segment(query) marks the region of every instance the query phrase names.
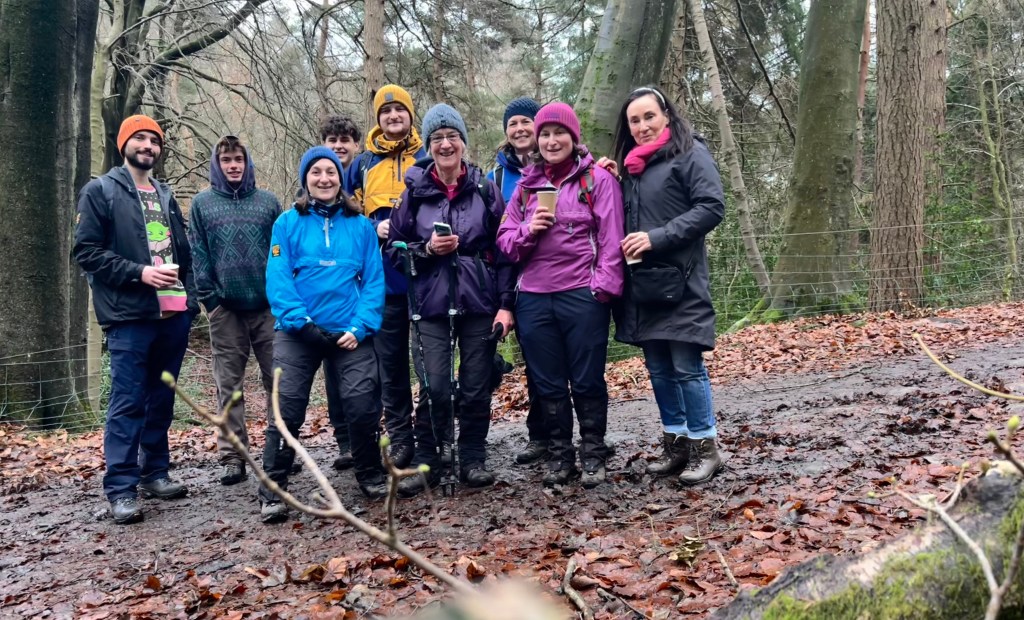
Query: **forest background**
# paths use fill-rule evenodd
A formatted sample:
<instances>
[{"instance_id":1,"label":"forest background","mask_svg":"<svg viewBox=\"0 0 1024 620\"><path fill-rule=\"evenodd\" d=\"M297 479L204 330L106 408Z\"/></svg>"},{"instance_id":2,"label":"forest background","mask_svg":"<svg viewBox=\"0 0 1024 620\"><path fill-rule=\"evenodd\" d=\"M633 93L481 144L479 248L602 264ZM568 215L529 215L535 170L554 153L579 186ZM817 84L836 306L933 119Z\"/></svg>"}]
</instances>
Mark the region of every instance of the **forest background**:
<instances>
[{"instance_id":1,"label":"forest background","mask_svg":"<svg viewBox=\"0 0 1024 620\"><path fill-rule=\"evenodd\" d=\"M421 114L436 101L452 103L468 121L472 160L488 169L503 135L501 118L505 103L517 96L573 102L584 123L584 139L596 154L608 154L618 107L632 87L660 83L708 142L721 165L728 200L726 221L708 238L712 290L722 332L752 323L810 314L962 306L1020 298L1024 96L1024 3L1014 0L855 0L422 0L402 3L384 0L0 0L0 374L0 420L46 428L91 429L102 419L104 386L102 339L90 326L87 282L69 256L77 192L88 179L122 163L113 142L122 118L140 111L159 119L168 137L158 176L171 183L183 207L208 184L209 151L221 134L237 134L251 146L259 183L287 204L296 187L295 168L300 154L317 140L317 124L326 113L350 114L366 130L374 124L368 105L376 88L390 81L408 87ZM633 356L637 350L615 345L611 359Z\"/></svg>"}]
</instances>

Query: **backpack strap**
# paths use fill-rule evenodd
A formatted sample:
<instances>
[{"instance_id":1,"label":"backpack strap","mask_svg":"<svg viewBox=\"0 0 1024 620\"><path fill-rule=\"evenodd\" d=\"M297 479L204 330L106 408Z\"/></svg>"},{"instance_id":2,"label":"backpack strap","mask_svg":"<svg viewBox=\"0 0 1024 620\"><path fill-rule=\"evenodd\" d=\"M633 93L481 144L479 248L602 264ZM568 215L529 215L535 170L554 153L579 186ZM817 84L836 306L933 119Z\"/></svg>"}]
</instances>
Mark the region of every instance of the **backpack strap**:
<instances>
[{"instance_id":1,"label":"backpack strap","mask_svg":"<svg viewBox=\"0 0 1024 620\"><path fill-rule=\"evenodd\" d=\"M580 185L579 200L587 204L591 212L594 212L594 207L592 193L594 185L592 166L586 169L584 173L580 178Z\"/></svg>"},{"instance_id":2,"label":"backpack strap","mask_svg":"<svg viewBox=\"0 0 1024 620\"><path fill-rule=\"evenodd\" d=\"M494 181L500 192L504 193L503 185L504 167L498 164L494 171Z\"/></svg>"},{"instance_id":3,"label":"backpack strap","mask_svg":"<svg viewBox=\"0 0 1024 620\"><path fill-rule=\"evenodd\" d=\"M478 184L478 192L483 200L485 207L489 204L490 200L490 184L486 177L482 177L482 180Z\"/></svg>"}]
</instances>

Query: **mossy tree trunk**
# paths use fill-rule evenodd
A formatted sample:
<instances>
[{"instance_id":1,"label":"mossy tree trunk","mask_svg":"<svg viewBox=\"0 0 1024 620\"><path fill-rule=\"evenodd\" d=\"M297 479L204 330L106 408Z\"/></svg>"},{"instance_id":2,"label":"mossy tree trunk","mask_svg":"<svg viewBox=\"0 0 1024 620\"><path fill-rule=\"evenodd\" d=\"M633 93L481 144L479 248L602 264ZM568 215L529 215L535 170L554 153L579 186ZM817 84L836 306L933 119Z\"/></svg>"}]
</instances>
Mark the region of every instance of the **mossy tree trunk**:
<instances>
[{"instance_id":1,"label":"mossy tree trunk","mask_svg":"<svg viewBox=\"0 0 1024 620\"><path fill-rule=\"evenodd\" d=\"M82 324L71 327L71 318L82 319L82 288L78 287L72 295L72 269L69 261L77 190L89 178L88 83L98 10L98 0L0 0L0 138L0 237L0 366L0 417L27 421L40 428L54 427L79 410L81 394L76 384Z\"/></svg>"},{"instance_id":2,"label":"mossy tree trunk","mask_svg":"<svg viewBox=\"0 0 1024 620\"><path fill-rule=\"evenodd\" d=\"M850 557L824 556L787 569L772 584L752 595L744 594L711 616L711 620L828 620L903 619L956 620L984 617L990 596L980 564L969 548L938 519L932 519L925 525L868 553ZM997 582L1002 582L1024 514L1024 497L1019 476L987 476L973 481L966 486L959 502L950 512L955 521L984 551L992 564ZM1024 574L1018 571L1015 583L1004 600L1002 618L1020 618L1024 612Z\"/></svg>"},{"instance_id":3,"label":"mossy tree trunk","mask_svg":"<svg viewBox=\"0 0 1024 620\"><path fill-rule=\"evenodd\" d=\"M584 76L575 109L580 118L584 140L597 156L610 154L618 112L627 93L638 86L659 82L673 28L676 3L672 0L608 0L593 53Z\"/></svg>"},{"instance_id":4,"label":"mossy tree trunk","mask_svg":"<svg viewBox=\"0 0 1024 620\"><path fill-rule=\"evenodd\" d=\"M873 228L871 238L871 276L869 284L869 304L872 311L899 310L922 303L924 296L923 266L925 183L924 145L925 137L925 65L923 55L924 0L888 0L878 3L878 75L877 136Z\"/></svg>"},{"instance_id":5,"label":"mossy tree trunk","mask_svg":"<svg viewBox=\"0 0 1024 620\"><path fill-rule=\"evenodd\" d=\"M770 317L841 309L849 284L839 256L847 247L842 241L853 203L852 185L856 143L858 70L863 27L866 11L866 0L814 0L810 6L802 52L797 137L780 253L772 277Z\"/></svg>"},{"instance_id":6,"label":"mossy tree trunk","mask_svg":"<svg viewBox=\"0 0 1024 620\"><path fill-rule=\"evenodd\" d=\"M384 0L364 0L364 17L363 46L366 52L366 56L363 67L366 117L364 124L367 133L377 122L373 108L373 100L377 92L384 84Z\"/></svg>"}]
</instances>

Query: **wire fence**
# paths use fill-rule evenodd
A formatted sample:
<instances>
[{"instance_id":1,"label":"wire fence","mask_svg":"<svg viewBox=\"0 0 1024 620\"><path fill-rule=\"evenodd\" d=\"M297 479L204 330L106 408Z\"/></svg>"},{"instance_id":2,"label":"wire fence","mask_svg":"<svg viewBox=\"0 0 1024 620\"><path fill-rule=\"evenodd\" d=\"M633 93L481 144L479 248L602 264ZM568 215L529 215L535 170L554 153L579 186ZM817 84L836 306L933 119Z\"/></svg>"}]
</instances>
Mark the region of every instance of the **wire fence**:
<instances>
[{"instance_id":1,"label":"wire fence","mask_svg":"<svg viewBox=\"0 0 1024 620\"><path fill-rule=\"evenodd\" d=\"M0 357L0 423L33 424L38 408L56 405L65 411L58 426L72 433L93 430L102 426L109 388L109 358L105 351L96 358L83 343L63 349L27 352ZM1020 299L1020 283L1007 276L1013 273L1008 245L993 233L1008 226L1005 218L978 218L969 220L929 223L925 227L924 277L926 307L957 307ZM742 237L727 230L713 232L708 241L711 286L720 332L747 315L763 297L743 256ZM208 323L203 317L194 326L178 382L194 401L213 409L217 402ZM887 270L872 266L875 258L865 243L828 258L839 258L843 264L842 275L826 279L829 285L844 289L848 309L866 309L868 291L873 279L889 277ZM263 411L262 387L257 364L251 358L245 382L246 393L261 395L247 399L250 406ZM793 234L758 235L769 271L778 262L778 248ZM640 349L610 340L608 358L610 364L640 355ZM517 367L524 362L514 337L499 346L499 352ZM816 286L822 279L818 271L789 272L796 285ZM179 400L174 415L180 423L194 422L194 414ZM317 379L310 404L317 406L326 404L321 380ZM98 376L70 370L85 368L88 363L100 368ZM843 231L852 235L866 235L875 229L864 227ZM56 364L68 369L64 374L53 374L51 366ZM53 394L55 386L68 386L66 392ZM790 258L816 258L789 254ZM88 402L99 403L98 408L89 407ZM882 300L897 303L904 300Z\"/></svg>"}]
</instances>

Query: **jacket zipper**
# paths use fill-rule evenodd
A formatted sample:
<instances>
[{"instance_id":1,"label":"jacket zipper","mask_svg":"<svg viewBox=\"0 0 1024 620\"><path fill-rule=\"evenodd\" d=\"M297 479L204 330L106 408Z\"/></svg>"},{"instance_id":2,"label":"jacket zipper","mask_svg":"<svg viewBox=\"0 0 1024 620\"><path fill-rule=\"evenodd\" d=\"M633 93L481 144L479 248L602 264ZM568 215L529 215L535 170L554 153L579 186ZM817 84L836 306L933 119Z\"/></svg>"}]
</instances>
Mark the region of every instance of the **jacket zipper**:
<instances>
[{"instance_id":1,"label":"jacket zipper","mask_svg":"<svg viewBox=\"0 0 1024 620\"><path fill-rule=\"evenodd\" d=\"M330 222L328 218L324 218L324 224L323 228L324 234L325 244L327 248L330 248L330 241L329 232Z\"/></svg>"}]
</instances>

